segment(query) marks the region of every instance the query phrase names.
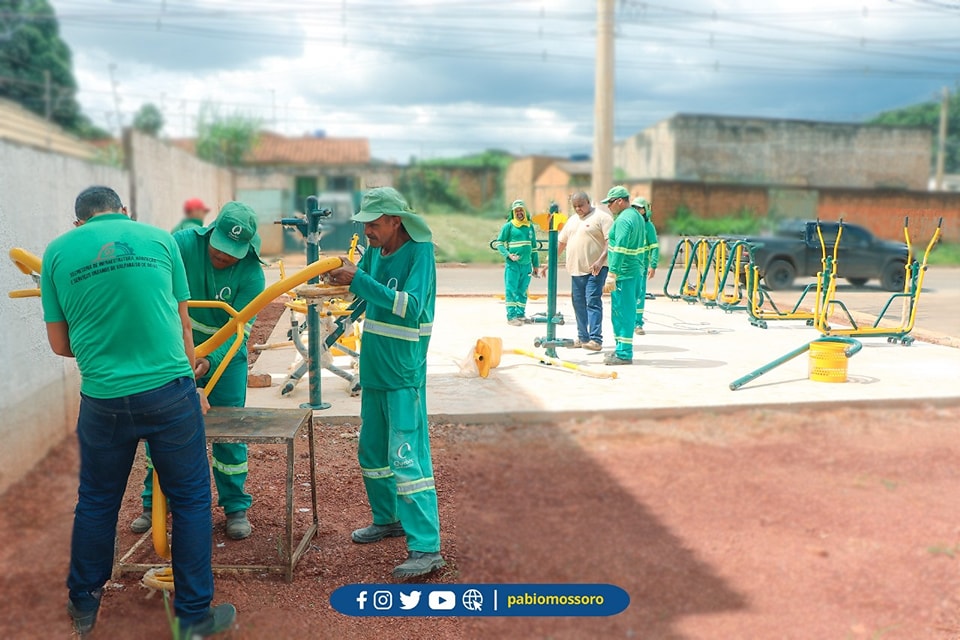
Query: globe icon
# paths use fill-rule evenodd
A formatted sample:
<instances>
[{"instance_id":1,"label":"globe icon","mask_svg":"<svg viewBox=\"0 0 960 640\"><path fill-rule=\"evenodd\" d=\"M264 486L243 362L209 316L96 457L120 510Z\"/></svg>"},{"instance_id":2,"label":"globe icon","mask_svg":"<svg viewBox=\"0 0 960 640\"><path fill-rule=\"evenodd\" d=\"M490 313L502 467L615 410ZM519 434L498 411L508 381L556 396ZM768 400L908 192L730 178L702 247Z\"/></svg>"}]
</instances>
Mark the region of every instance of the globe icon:
<instances>
[{"instance_id":1,"label":"globe icon","mask_svg":"<svg viewBox=\"0 0 960 640\"><path fill-rule=\"evenodd\" d=\"M482 611L483 594L478 590L474 589L468 589L463 594L461 600L463 605L467 610L474 611Z\"/></svg>"}]
</instances>

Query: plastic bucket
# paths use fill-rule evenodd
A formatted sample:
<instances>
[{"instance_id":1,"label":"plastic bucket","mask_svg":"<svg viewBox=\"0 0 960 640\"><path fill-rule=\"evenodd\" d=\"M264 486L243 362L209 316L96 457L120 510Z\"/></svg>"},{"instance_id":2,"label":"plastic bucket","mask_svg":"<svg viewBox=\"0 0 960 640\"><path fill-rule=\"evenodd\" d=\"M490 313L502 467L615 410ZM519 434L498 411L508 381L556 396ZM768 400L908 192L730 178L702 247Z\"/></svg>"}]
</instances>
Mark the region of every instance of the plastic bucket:
<instances>
[{"instance_id":1,"label":"plastic bucket","mask_svg":"<svg viewBox=\"0 0 960 640\"><path fill-rule=\"evenodd\" d=\"M848 358L845 352L848 346L842 342L814 341L809 344L809 379L813 381L837 383L847 382L847 364Z\"/></svg>"}]
</instances>

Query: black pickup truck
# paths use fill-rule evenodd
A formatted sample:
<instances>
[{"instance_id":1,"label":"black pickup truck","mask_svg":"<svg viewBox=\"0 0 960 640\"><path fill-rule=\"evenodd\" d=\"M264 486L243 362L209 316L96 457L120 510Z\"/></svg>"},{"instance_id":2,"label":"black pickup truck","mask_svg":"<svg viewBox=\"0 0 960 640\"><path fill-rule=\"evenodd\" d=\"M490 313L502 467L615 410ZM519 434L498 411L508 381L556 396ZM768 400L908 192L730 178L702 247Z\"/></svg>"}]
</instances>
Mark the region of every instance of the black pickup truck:
<instances>
[{"instance_id":1,"label":"black pickup truck","mask_svg":"<svg viewBox=\"0 0 960 640\"><path fill-rule=\"evenodd\" d=\"M783 222L773 235L751 237L721 236L728 241L747 241L753 246L753 259L767 288L777 290L790 288L796 277L815 277L822 267L822 252L816 221L794 221ZM842 222L843 229L837 254L837 274L855 286L863 286L869 279L879 279L881 288L888 291L902 291L905 279L905 266L908 253L907 244L877 239L866 227ZM828 256L832 256L840 223L820 221L819 225Z\"/></svg>"}]
</instances>

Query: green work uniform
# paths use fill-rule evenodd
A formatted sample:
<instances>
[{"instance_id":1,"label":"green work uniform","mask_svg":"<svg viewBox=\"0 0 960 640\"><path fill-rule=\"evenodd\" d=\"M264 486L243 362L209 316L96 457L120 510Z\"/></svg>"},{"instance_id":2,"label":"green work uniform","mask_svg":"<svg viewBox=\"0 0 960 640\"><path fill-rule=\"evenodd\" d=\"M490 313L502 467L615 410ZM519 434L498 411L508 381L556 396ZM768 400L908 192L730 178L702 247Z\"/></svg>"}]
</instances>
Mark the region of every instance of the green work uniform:
<instances>
[{"instance_id":1,"label":"green work uniform","mask_svg":"<svg viewBox=\"0 0 960 640\"><path fill-rule=\"evenodd\" d=\"M648 210L645 214L640 214L644 222L645 233L644 238L644 245L641 250L640 257L640 271L638 293L636 308L636 326L642 328L644 324L643 318L647 289L648 274L651 267L655 269L659 262L659 244L656 230L652 220L652 212Z\"/></svg>"},{"instance_id":2,"label":"green work uniform","mask_svg":"<svg viewBox=\"0 0 960 640\"><path fill-rule=\"evenodd\" d=\"M615 286L611 293L611 316L615 341L615 354L619 359L633 360L633 338L636 320L636 308L641 270L640 254L644 244L645 224L639 212L632 207L627 207L616 216L610 231L608 243L608 263L610 275L615 276Z\"/></svg>"},{"instance_id":3,"label":"green work uniform","mask_svg":"<svg viewBox=\"0 0 960 640\"><path fill-rule=\"evenodd\" d=\"M197 227L178 232L172 236L180 250L187 273L190 292L192 300L218 300L230 305L235 311L240 311L265 289L265 278L260 261L253 252L230 267L223 269L214 269L208 255L211 227ZM218 503L227 514L248 509L252 503L252 498L244 489L248 470L247 445L242 443L213 443L212 448L212 467L218 495ZM243 343L234 355L208 397L211 406L244 407L247 384L247 353L246 342L255 320L251 318L245 326ZM191 307L189 311L193 329L193 338L196 345L201 345L229 321L230 315L223 309ZM207 375L198 381L198 386L204 387L233 344L233 340L229 340L208 355L210 369ZM145 509L151 506L152 484L151 472L152 464L148 456L148 472L142 497Z\"/></svg>"},{"instance_id":4,"label":"green work uniform","mask_svg":"<svg viewBox=\"0 0 960 640\"><path fill-rule=\"evenodd\" d=\"M525 308L527 300L527 291L531 280L532 270L539 267L536 234L533 225L528 221L518 225L514 220L509 220L501 229L494 246L505 259L505 300L507 320L525 318ZM519 256L516 261L509 259L510 253Z\"/></svg>"},{"instance_id":5,"label":"green work uniform","mask_svg":"<svg viewBox=\"0 0 960 640\"><path fill-rule=\"evenodd\" d=\"M182 230L186 229L199 228L203 227L203 221L195 218L183 218L171 231L171 233L175 233Z\"/></svg>"},{"instance_id":6,"label":"green work uniform","mask_svg":"<svg viewBox=\"0 0 960 640\"><path fill-rule=\"evenodd\" d=\"M95 215L82 225L52 241L43 254L41 270L41 299L45 323L64 322L67 316L89 318L97 321L70 324L69 329L70 347L82 372L81 392L93 398L104 399L123 397L158 388L177 378L193 375L184 347L179 319L170 317L169 309L189 299L189 289L183 274L183 263L175 242L167 233L159 229L147 231L121 212ZM147 287L154 289L158 295L150 297L151 308L130 305L125 293ZM106 352L128 354L119 364L114 357L105 357ZM143 332L149 332L151 340L143 340ZM174 288L169 290L171 275Z\"/></svg>"},{"instance_id":7,"label":"green work uniform","mask_svg":"<svg viewBox=\"0 0 960 640\"><path fill-rule=\"evenodd\" d=\"M380 248L371 248L362 256L349 290L366 301L359 366L361 387L361 428L358 451L358 458L375 525L401 522L406 534L408 548L412 551L434 553L440 550L439 517L430 448L426 404L426 361L434 315L436 292L436 268L432 243L409 240L390 255L382 256Z\"/></svg>"}]
</instances>

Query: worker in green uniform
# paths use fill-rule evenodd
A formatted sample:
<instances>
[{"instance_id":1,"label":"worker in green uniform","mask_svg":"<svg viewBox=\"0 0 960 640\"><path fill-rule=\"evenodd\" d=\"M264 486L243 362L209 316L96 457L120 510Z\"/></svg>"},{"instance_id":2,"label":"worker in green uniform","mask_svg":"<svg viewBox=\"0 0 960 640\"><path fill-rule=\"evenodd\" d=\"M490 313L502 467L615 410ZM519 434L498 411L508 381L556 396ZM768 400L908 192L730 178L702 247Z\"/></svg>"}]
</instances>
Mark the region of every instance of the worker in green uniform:
<instances>
[{"instance_id":1,"label":"worker in green uniform","mask_svg":"<svg viewBox=\"0 0 960 640\"><path fill-rule=\"evenodd\" d=\"M635 335L644 335L644 312L647 293L647 281L654 277L659 260L659 243L656 230L652 220L652 207L647 199L640 197L632 199L631 206L639 212L644 222L644 245L641 249L640 258L641 265L640 269L638 295L636 310L636 320Z\"/></svg>"},{"instance_id":2,"label":"worker in green uniform","mask_svg":"<svg viewBox=\"0 0 960 640\"><path fill-rule=\"evenodd\" d=\"M361 427L358 450L359 464L372 513L373 524L352 532L352 540L358 544L373 543L388 537L406 536L408 557L392 571L395 578L406 579L427 574L445 565L440 552L439 517L429 439L426 400L427 351L431 335L436 295L436 271L432 233L424 220L410 209L403 197L393 188L383 187L370 190L362 198L360 210L352 219L363 223L369 248L356 266L346 259L342 267L329 272L330 281L339 285L349 284L351 293L366 301L359 366L361 388Z\"/></svg>"},{"instance_id":3,"label":"worker in green uniform","mask_svg":"<svg viewBox=\"0 0 960 640\"><path fill-rule=\"evenodd\" d=\"M185 201L183 208L184 210L184 217L171 231L172 234L184 229L204 226L204 219L206 215L210 210L200 198L192 198Z\"/></svg>"},{"instance_id":4,"label":"worker in green uniform","mask_svg":"<svg viewBox=\"0 0 960 640\"><path fill-rule=\"evenodd\" d=\"M532 275L537 275L539 267L536 233L523 200L516 200L512 203L510 220L501 228L494 246L505 260L505 300L507 320L509 325L518 326L524 324L528 288Z\"/></svg>"},{"instance_id":5,"label":"worker in green uniform","mask_svg":"<svg viewBox=\"0 0 960 640\"><path fill-rule=\"evenodd\" d=\"M186 270L192 300L221 300L239 312L265 289L265 279L259 255L261 239L257 231L257 215L248 205L238 202L227 202L212 225L182 230L173 236L180 250ZM212 468L218 495L218 504L226 513L226 533L232 540L247 538L253 530L246 513L252 504L252 497L244 490L248 470L247 445L243 443L213 443L212 448ZM241 407L245 406L247 383L247 355L246 340L255 321L255 316L245 326L243 344L234 355L208 397L211 406ZM224 309L191 307L189 311L195 344L202 344L231 319ZM232 344L229 340L204 358L198 358L198 386L203 387L220 364ZM131 524L132 531L143 532L150 528L152 504L152 466L148 451L148 471L142 496L143 514Z\"/></svg>"},{"instance_id":6,"label":"worker in green uniform","mask_svg":"<svg viewBox=\"0 0 960 640\"><path fill-rule=\"evenodd\" d=\"M611 294L611 313L616 349L604 357L605 365L630 365L633 359L633 343L641 266L640 255L644 242L645 224L638 211L629 205L630 194L626 188L618 185L610 189L603 203L607 205L614 218L608 241L608 263L610 279L605 287Z\"/></svg>"}]
</instances>

